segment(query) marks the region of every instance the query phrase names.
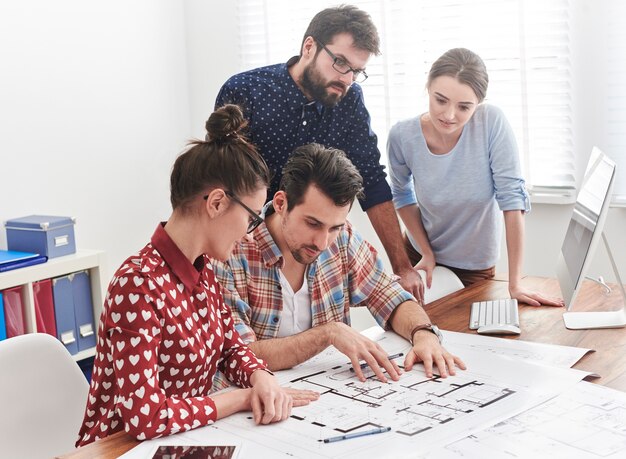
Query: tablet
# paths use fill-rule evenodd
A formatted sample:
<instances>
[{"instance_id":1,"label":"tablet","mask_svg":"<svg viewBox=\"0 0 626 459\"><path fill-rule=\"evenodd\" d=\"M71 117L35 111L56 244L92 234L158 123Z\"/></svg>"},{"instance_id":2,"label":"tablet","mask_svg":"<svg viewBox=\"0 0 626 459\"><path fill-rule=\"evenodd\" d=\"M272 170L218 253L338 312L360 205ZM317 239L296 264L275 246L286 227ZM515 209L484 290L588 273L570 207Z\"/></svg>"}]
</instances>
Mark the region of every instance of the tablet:
<instances>
[{"instance_id":1,"label":"tablet","mask_svg":"<svg viewBox=\"0 0 626 459\"><path fill-rule=\"evenodd\" d=\"M238 445L234 444L212 445L164 445L156 445L148 457L152 459L236 459L240 449Z\"/></svg>"}]
</instances>

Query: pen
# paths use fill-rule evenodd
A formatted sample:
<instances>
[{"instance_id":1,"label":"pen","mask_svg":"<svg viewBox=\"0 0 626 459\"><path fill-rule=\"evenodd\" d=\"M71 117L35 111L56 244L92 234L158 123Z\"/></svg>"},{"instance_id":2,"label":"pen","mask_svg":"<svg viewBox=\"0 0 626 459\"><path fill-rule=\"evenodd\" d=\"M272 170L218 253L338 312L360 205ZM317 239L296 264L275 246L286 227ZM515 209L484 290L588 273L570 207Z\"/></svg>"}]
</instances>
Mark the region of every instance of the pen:
<instances>
[{"instance_id":1,"label":"pen","mask_svg":"<svg viewBox=\"0 0 626 459\"><path fill-rule=\"evenodd\" d=\"M327 438L323 440L324 443L328 443L340 441L364 436L382 433L389 432L391 429L391 427L380 427L365 431L355 432L333 437Z\"/></svg>"},{"instance_id":2,"label":"pen","mask_svg":"<svg viewBox=\"0 0 626 459\"><path fill-rule=\"evenodd\" d=\"M386 357L390 360L392 360L396 358L401 357L404 355L401 351L400 353L389 355ZM361 365L360 363L360 368L363 369L369 365L366 363L362 363ZM351 366L350 371L354 372L354 367L353 369Z\"/></svg>"}]
</instances>

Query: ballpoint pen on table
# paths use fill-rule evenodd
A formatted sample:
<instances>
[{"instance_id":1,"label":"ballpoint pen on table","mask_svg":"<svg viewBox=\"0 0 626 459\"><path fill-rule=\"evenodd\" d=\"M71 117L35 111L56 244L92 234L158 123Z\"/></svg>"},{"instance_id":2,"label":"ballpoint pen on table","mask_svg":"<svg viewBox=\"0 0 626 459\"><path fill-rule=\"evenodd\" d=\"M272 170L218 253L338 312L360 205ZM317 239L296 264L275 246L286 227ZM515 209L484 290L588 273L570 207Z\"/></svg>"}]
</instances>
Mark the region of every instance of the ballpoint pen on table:
<instances>
[{"instance_id":1,"label":"ballpoint pen on table","mask_svg":"<svg viewBox=\"0 0 626 459\"><path fill-rule=\"evenodd\" d=\"M391 430L391 427L380 427L365 431L355 432L329 438L323 439L323 443L328 443L340 441L370 435L388 432Z\"/></svg>"},{"instance_id":2,"label":"ballpoint pen on table","mask_svg":"<svg viewBox=\"0 0 626 459\"><path fill-rule=\"evenodd\" d=\"M392 360L396 358L402 357L404 355L401 351L401 353L393 354L386 357L390 360ZM367 367L369 365L366 363L362 363L361 365L360 363L360 368L363 369ZM351 366L350 371L354 372L354 367L353 369Z\"/></svg>"}]
</instances>

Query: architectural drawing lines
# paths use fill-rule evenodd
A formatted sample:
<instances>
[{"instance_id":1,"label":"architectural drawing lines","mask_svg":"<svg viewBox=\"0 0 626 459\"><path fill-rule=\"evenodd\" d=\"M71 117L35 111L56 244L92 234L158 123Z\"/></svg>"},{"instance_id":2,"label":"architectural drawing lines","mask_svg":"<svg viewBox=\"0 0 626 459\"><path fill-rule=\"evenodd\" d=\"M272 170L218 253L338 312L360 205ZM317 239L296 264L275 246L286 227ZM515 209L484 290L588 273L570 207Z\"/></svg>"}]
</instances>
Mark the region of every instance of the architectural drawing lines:
<instances>
[{"instance_id":1,"label":"architectural drawing lines","mask_svg":"<svg viewBox=\"0 0 626 459\"><path fill-rule=\"evenodd\" d=\"M502 387L472 378L464 378L460 375L450 379L437 376L428 379L422 372L414 371L402 373L400 381L383 383L370 373L364 382L359 381L349 367L341 365L326 371L320 371L294 379L291 386L295 388L310 389L320 392L321 396L319 401L301 409L293 419L332 429L339 432L350 432L367 425L392 427L392 431L400 435L412 437L498 402L515 393L511 388ZM395 413L394 420L389 420L389 413Z\"/></svg>"}]
</instances>

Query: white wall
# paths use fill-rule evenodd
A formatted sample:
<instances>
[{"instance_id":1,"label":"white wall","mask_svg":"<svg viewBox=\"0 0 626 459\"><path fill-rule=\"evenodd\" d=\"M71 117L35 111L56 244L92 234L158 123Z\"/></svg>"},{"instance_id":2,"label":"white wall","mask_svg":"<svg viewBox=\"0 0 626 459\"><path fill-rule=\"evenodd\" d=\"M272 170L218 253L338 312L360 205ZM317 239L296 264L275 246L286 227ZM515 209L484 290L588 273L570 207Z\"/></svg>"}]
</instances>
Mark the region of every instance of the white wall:
<instances>
[{"instance_id":1,"label":"white wall","mask_svg":"<svg viewBox=\"0 0 626 459\"><path fill-rule=\"evenodd\" d=\"M171 164L190 135L187 70L183 5L166 0L103 1L61 0L18 0L1 2L0 10L0 220L35 214L77 216L76 236L78 248L104 249L108 256L106 279L126 257L146 244L157 222L169 216L169 175ZM3 229L0 233L0 247L6 247Z\"/></svg>"},{"instance_id":2,"label":"white wall","mask_svg":"<svg viewBox=\"0 0 626 459\"><path fill-rule=\"evenodd\" d=\"M203 139L205 134L205 122L213 109L216 97L220 87L230 76L240 71L239 46L236 11L236 1L228 2L211 2L204 0L185 0L185 24L187 51L191 122L192 136Z\"/></svg>"},{"instance_id":3,"label":"white wall","mask_svg":"<svg viewBox=\"0 0 626 459\"><path fill-rule=\"evenodd\" d=\"M237 2L144 0L99 2L74 0L15 0L0 3L0 221L34 213L77 216L78 247L104 249L108 255L108 277L127 255L145 245L158 221L169 216L168 179L172 162L190 137L204 137L204 123L211 111L219 88L227 77L241 70L239 60L240 53L236 18ZM525 270L526 274L553 276L556 259L571 211L571 206L535 205L527 218ZM588 63L604 42L597 32L601 24L589 18L588 3L581 1L577 27L588 27L587 50L576 58L577 102L588 108L589 117L576 119L577 153L583 166L602 122L594 116L598 87L593 85L593 69ZM622 236L626 223L626 209L612 209L607 222L607 233L623 276L626 280L626 246ZM375 245L384 254L367 219L357 206L349 217ZM611 279L609 265L602 248L593 269ZM506 273L505 248L497 270ZM5 247L4 231L0 231L0 247Z\"/></svg>"}]
</instances>

